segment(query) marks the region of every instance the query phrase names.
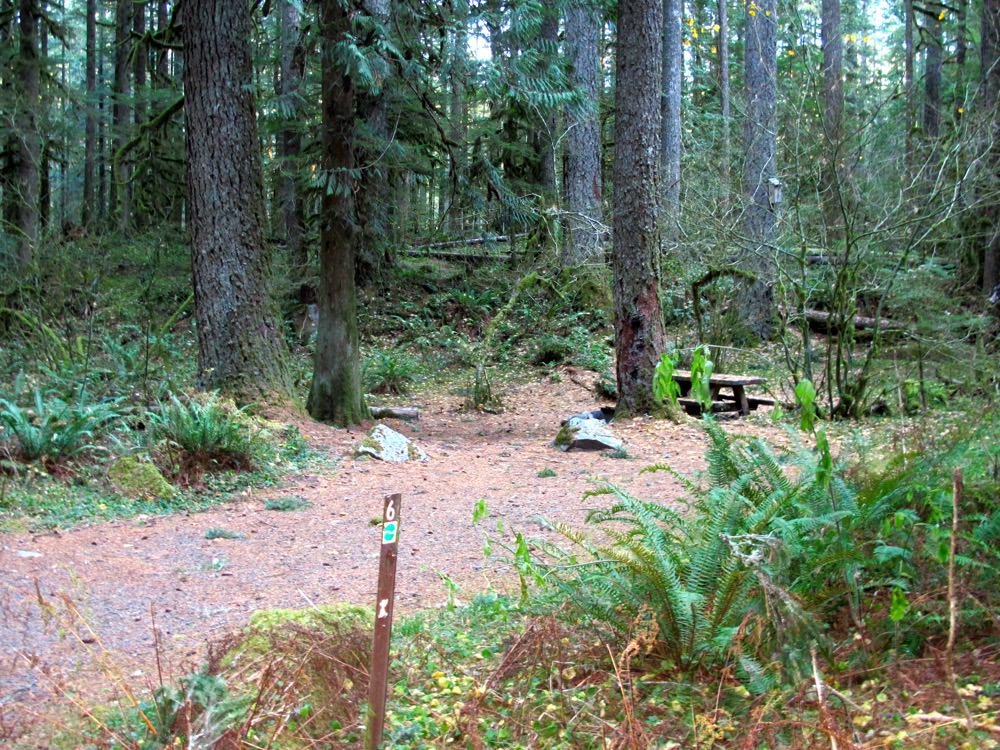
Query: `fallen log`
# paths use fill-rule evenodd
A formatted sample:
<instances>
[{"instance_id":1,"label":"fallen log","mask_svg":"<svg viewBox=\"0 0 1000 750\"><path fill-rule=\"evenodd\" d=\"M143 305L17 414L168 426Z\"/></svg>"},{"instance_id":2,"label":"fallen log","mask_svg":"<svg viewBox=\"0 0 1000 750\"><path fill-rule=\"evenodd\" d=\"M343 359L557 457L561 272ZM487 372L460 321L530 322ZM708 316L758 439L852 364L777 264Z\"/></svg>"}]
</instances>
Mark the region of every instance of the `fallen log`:
<instances>
[{"instance_id":1,"label":"fallen log","mask_svg":"<svg viewBox=\"0 0 1000 750\"><path fill-rule=\"evenodd\" d=\"M790 321L803 316L814 330L825 332L841 328L842 324L832 313L825 311L808 309L804 311L794 311L786 310ZM883 332L900 332L906 330L906 326L901 323L884 318L879 319L858 315L851 318L855 331L873 331L877 328Z\"/></svg>"},{"instance_id":2,"label":"fallen log","mask_svg":"<svg viewBox=\"0 0 1000 750\"><path fill-rule=\"evenodd\" d=\"M511 235L487 235L482 237L442 241L417 245L413 246L410 250L427 250L444 249L453 247L472 246L494 243L498 244L510 242ZM526 233L512 235L515 239L526 237Z\"/></svg>"},{"instance_id":3,"label":"fallen log","mask_svg":"<svg viewBox=\"0 0 1000 750\"><path fill-rule=\"evenodd\" d=\"M369 406L369 411L373 419L396 419L408 421L420 420L420 412L418 407Z\"/></svg>"}]
</instances>

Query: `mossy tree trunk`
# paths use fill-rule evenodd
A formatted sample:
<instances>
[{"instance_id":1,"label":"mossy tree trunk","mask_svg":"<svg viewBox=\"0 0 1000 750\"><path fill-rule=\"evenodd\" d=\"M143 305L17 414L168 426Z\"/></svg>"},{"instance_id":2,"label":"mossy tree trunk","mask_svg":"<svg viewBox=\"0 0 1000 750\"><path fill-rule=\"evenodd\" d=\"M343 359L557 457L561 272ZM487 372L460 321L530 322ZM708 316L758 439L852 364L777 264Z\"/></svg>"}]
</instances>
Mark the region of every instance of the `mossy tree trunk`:
<instances>
[{"instance_id":1,"label":"mossy tree trunk","mask_svg":"<svg viewBox=\"0 0 1000 750\"><path fill-rule=\"evenodd\" d=\"M661 135L662 35L663 9L662 0L623 0L619 2L615 148L613 172L614 195L613 254L616 367L620 414L634 414L652 411L655 407L652 391L652 376L665 339L659 295L660 207L662 203L658 175Z\"/></svg>"},{"instance_id":2,"label":"mossy tree trunk","mask_svg":"<svg viewBox=\"0 0 1000 750\"><path fill-rule=\"evenodd\" d=\"M187 133L189 218L201 381L206 388L219 388L245 400L267 395L289 396L285 346L269 291L270 257L263 235L263 176L258 144L250 48L250 5L228 0L185 0L182 11L185 105Z\"/></svg>"},{"instance_id":3,"label":"mossy tree trunk","mask_svg":"<svg viewBox=\"0 0 1000 750\"><path fill-rule=\"evenodd\" d=\"M321 7L322 65L322 147L323 169L329 182L322 197L318 304L319 314L313 379L308 401L308 411L314 418L343 426L358 423L368 416L361 389L355 272L355 244L359 232L354 215L354 136L355 94L354 83L342 60L337 57L337 46L350 31L350 19L339 0L324 0Z\"/></svg>"}]
</instances>

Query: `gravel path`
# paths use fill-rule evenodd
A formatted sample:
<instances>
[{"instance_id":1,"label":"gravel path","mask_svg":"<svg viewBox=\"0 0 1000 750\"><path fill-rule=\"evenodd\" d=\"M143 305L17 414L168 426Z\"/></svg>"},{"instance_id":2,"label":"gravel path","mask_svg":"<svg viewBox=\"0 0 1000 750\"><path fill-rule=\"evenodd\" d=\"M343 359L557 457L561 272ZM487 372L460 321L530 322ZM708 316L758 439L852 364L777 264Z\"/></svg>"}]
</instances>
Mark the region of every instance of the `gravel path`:
<instances>
[{"instance_id":1,"label":"gravel path","mask_svg":"<svg viewBox=\"0 0 1000 750\"><path fill-rule=\"evenodd\" d=\"M595 478L612 480L639 497L672 501L680 496L680 485L665 472L638 474L641 467L662 461L685 473L703 467L704 436L696 424L640 419L612 426L635 460L616 459L596 453L560 452L549 446L562 418L595 405L585 374L569 372L562 383L542 382L513 387L508 394L509 409L500 415L461 414L457 396L415 399L424 412L419 423L389 423L426 449L431 461L403 465L350 459L350 450L364 431L340 430L292 417L314 448L340 460L326 474L289 477L281 487L251 492L210 512L118 521L58 533L0 535L0 707L39 701L56 685L98 694L111 682L97 664L102 652L134 686L148 685L156 675L154 632L158 633L165 670L177 675L195 664L206 643L242 626L254 610L339 601L372 604L380 533L371 521L379 516L384 494L403 493L397 608L402 612L442 605L448 597L439 574L447 575L462 587L462 598L488 588L509 586L509 570L482 557L482 533L470 523L474 502L485 497L492 517L482 526L495 530L497 517L529 536L543 533L536 516L577 525L601 498L583 498ZM42 615L37 596L54 603L67 594L93 630L81 640L58 632ZM303 497L311 506L295 512L267 511L262 501L281 496ZM774 433L760 417L731 424L742 432ZM244 534L242 540L205 540L205 531L214 526ZM555 470L556 477L538 478L539 470Z\"/></svg>"}]
</instances>

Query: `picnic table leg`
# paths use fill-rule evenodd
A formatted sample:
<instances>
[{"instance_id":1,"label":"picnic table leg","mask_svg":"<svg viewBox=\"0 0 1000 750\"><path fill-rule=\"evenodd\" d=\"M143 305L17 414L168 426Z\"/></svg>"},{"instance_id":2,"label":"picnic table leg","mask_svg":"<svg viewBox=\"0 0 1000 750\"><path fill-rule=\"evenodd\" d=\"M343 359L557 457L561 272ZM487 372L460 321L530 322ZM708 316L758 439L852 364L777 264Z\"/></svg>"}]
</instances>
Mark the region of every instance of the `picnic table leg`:
<instances>
[{"instance_id":1,"label":"picnic table leg","mask_svg":"<svg viewBox=\"0 0 1000 750\"><path fill-rule=\"evenodd\" d=\"M733 390L734 396L739 405L741 416L747 416L750 412L750 406L746 395L744 386L740 385L734 385Z\"/></svg>"}]
</instances>

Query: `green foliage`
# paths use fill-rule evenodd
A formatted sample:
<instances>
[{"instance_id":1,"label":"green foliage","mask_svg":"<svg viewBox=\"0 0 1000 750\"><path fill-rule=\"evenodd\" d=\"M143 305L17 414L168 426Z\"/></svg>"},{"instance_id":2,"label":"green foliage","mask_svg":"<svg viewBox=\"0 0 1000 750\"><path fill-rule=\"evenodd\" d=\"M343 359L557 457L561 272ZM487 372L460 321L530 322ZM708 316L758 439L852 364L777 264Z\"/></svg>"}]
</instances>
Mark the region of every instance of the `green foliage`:
<instances>
[{"instance_id":1,"label":"green foliage","mask_svg":"<svg viewBox=\"0 0 1000 750\"><path fill-rule=\"evenodd\" d=\"M229 530L219 527L211 527L205 531L205 539L208 540L222 539L227 540L238 540L245 539L245 535L239 532Z\"/></svg>"},{"instance_id":2,"label":"green foliage","mask_svg":"<svg viewBox=\"0 0 1000 750\"><path fill-rule=\"evenodd\" d=\"M169 499L175 494L175 490L153 463L147 460L140 460L136 455L121 456L113 462L108 470L108 479L117 491L127 496L149 500L162 499Z\"/></svg>"},{"instance_id":3,"label":"green foliage","mask_svg":"<svg viewBox=\"0 0 1000 750\"><path fill-rule=\"evenodd\" d=\"M281 512L288 512L304 510L309 508L312 504L307 500L299 496L289 496L285 497L273 498L264 501L264 506L266 510Z\"/></svg>"},{"instance_id":4,"label":"green foliage","mask_svg":"<svg viewBox=\"0 0 1000 750\"><path fill-rule=\"evenodd\" d=\"M678 405L678 398L680 394L680 387L674 379L674 373L679 358L676 352L668 352L663 354L654 372L653 383L653 394L656 401L662 404L669 404L675 407Z\"/></svg>"},{"instance_id":5,"label":"green foliage","mask_svg":"<svg viewBox=\"0 0 1000 750\"><path fill-rule=\"evenodd\" d=\"M800 426L803 432L811 433L814 430L817 416L816 409L816 390L812 382L807 379L801 379L795 388L795 396L800 409Z\"/></svg>"},{"instance_id":6,"label":"green foliage","mask_svg":"<svg viewBox=\"0 0 1000 750\"><path fill-rule=\"evenodd\" d=\"M710 380L714 369L714 362L710 359L711 351L709 345L701 344L693 350L691 369L691 389L690 394L701 406L703 410L710 413L713 402Z\"/></svg>"},{"instance_id":7,"label":"green foliage","mask_svg":"<svg viewBox=\"0 0 1000 750\"><path fill-rule=\"evenodd\" d=\"M59 463L87 452L99 451L101 447L95 444L121 417L119 402L88 402L83 391L75 401L68 402L51 395L47 397L35 389L32 407L24 408L9 400L0 399L0 424L5 428L0 434L0 440L9 437L16 440L15 455L23 461Z\"/></svg>"},{"instance_id":8,"label":"green foliage","mask_svg":"<svg viewBox=\"0 0 1000 750\"><path fill-rule=\"evenodd\" d=\"M372 393L389 394L396 395L406 393L414 383L418 370L418 362L413 356L400 349L376 350L365 361L363 371L367 390Z\"/></svg>"},{"instance_id":9,"label":"green foliage","mask_svg":"<svg viewBox=\"0 0 1000 750\"><path fill-rule=\"evenodd\" d=\"M263 447L259 432L252 427L245 413L246 407L240 409L213 393L201 398L190 397L183 399L172 393L167 402L160 402L156 410L149 413L151 437L155 444L164 447L177 474L186 475L193 471L228 469L250 469Z\"/></svg>"},{"instance_id":10,"label":"green foliage","mask_svg":"<svg viewBox=\"0 0 1000 750\"><path fill-rule=\"evenodd\" d=\"M538 471L536 476L540 478L549 478L557 476L557 473L553 469L549 468L545 468Z\"/></svg>"}]
</instances>

